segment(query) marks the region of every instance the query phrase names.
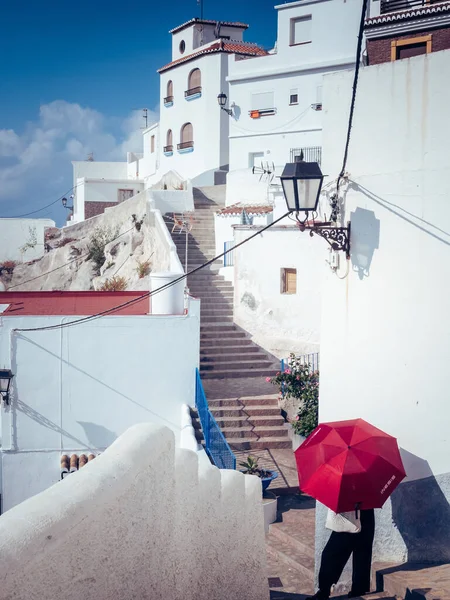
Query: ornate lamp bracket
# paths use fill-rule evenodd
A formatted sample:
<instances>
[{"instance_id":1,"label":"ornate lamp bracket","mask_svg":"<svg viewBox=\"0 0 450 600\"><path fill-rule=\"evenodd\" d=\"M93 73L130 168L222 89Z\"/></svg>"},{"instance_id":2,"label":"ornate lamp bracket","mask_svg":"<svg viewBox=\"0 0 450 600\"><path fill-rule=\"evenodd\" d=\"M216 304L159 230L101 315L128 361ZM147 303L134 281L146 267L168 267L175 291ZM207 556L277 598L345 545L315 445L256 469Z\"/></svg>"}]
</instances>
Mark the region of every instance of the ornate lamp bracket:
<instances>
[{"instance_id":1,"label":"ornate lamp bracket","mask_svg":"<svg viewBox=\"0 0 450 600\"><path fill-rule=\"evenodd\" d=\"M350 259L350 244L351 224L349 221L346 227L335 227L328 224L320 224L309 227L310 226L305 227L310 230L310 234L311 238L315 234L320 236L326 240L333 250L338 251L344 251L347 259Z\"/></svg>"}]
</instances>

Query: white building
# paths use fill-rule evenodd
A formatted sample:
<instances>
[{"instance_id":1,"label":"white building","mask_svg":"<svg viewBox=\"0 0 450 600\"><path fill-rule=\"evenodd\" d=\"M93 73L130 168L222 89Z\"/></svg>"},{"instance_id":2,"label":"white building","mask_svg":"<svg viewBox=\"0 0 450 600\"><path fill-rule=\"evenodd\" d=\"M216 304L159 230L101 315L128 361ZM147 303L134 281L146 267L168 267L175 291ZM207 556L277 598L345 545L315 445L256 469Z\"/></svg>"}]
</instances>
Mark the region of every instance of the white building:
<instances>
[{"instance_id":1,"label":"white building","mask_svg":"<svg viewBox=\"0 0 450 600\"><path fill-rule=\"evenodd\" d=\"M141 292L48 292L0 292L0 366L13 372L9 403L3 400L0 410L1 432L1 496L3 512L59 481L62 477L60 462L63 455L99 455L130 426L148 421L168 427L174 432L176 440L180 441L182 405L195 405L195 371L199 364L199 301L192 300L184 313L165 315ZM121 310L94 320L66 327L66 323L116 307L124 303L129 304Z\"/></svg>"},{"instance_id":2,"label":"white building","mask_svg":"<svg viewBox=\"0 0 450 600\"><path fill-rule=\"evenodd\" d=\"M288 162L293 162L303 148L305 160L321 162L322 146L322 102L327 100L322 98L322 85L323 75L330 72L351 68L355 62L356 48L356 37L362 4L357 0L302 0L275 6L278 13L278 30L276 47L269 55L246 61L230 61L228 78L230 102L234 105L233 116L230 120L230 172L227 179L227 204L244 203L263 203L274 201L272 191L279 197L279 189L257 184L259 178L252 174L252 166L275 165L277 175L281 174L283 166ZM263 183L268 179L263 177Z\"/></svg>"},{"instance_id":3,"label":"white building","mask_svg":"<svg viewBox=\"0 0 450 600\"><path fill-rule=\"evenodd\" d=\"M8 261L19 262L27 262L38 259L44 255L45 251L45 230L55 227L55 222L50 219L16 218L0 218L0 268L3 263Z\"/></svg>"},{"instance_id":4,"label":"white building","mask_svg":"<svg viewBox=\"0 0 450 600\"><path fill-rule=\"evenodd\" d=\"M450 452L448 391L450 387L450 321L448 307L448 275L450 268L450 166L448 158L450 120L445 118L450 100L449 78L442 75L450 71L450 50L364 68L360 74L347 168L350 175L350 184L345 199L344 221L351 220L351 267L347 275L343 269L339 278L329 274L324 287L321 350L320 421L330 421L362 417L398 439L408 477L377 515L374 561L395 562L449 561L450 501ZM324 112L324 170L332 176L340 172L348 122L348 107L351 94L352 72L329 75L324 80L324 97L328 99ZM323 511L318 510L316 550L319 555L325 539Z\"/></svg>"}]
</instances>

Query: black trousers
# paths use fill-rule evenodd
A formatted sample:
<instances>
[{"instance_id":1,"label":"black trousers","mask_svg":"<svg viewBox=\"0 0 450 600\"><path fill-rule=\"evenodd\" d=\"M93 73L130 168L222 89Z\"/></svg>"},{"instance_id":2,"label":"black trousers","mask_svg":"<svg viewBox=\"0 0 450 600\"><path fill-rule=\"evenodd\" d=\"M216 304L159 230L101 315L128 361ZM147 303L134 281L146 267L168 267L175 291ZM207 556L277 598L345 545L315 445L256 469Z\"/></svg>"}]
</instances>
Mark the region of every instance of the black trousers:
<instances>
[{"instance_id":1,"label":"black trousers","mask_svg":"<svg viewBox=\"0 0 450 600\"><path fill-rule=\"evenodd\" d=\"M353 552L352 592L361 595L370 591L372 552L375 526L374 509L360 511L361 531L357 534L332 532L329 540L322 553L321 565L319 573L319 589L324 592L329 593L333 584L337 583L350 557Z\"/></svg>"}]
</instances>

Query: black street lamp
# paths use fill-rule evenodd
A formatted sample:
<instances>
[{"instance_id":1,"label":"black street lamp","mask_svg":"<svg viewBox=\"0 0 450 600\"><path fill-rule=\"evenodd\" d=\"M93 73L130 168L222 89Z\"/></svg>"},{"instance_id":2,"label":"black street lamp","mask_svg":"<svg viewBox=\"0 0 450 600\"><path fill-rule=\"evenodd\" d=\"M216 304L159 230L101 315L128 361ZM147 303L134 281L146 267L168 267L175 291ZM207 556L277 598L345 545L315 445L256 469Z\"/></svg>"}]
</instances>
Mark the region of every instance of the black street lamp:
<instances>
[{"instance_id":1,"label":"black street lamp","mask_svg":"<svg viewBox=\"0 0 450 600\"><path fill-rule=\"evenodd\" d=\"M232 109L226 108L227 100L227 96L225 93L221 92L217 97L218 103L221 109L225 111L230 116L234 115Z\"/></svg>"},{"instance_id":2,"label":"black street lamp","mask_svg":"<svg viewBox=\"0 0 450 600\"><path fill-rule=\"evenodd\" d=\"M331 222L319 223L314 223L314 212L316 214L324 177L317 162L305 162L301 153L299 162L287 163L280 178L287 206L289 212L294 212L301 230L309 229L311 237L316 234L324 238L335 252L341 250L345 252L348 260L350 256L350 221L346 227L336 227ZM304 221L300 220L299 215L302 211L305 215ZM309 213L313 214L312 225L308 220Z\"/></svg>"},{"instance_id":3,"label":"black street lamp","mask_svg":"<svg viewBox=\"0 0 450 600\"><path fill-rule=\"evenodd\" d=\"M72 206L67 206L68 201L66 197L63 197L62 199L62 203L63 207L67 209L68 210L73 210L73 200L74 196L72 194L70 197L72 200Z\"/></svg>"},{"instance_id":4,"label":"black street lamp","mask_svg":"<svg viewBox=\"0 0 450 600\"><path fill-rule=\"evenodd\" d=\"M10 404L9 403L9 392L11 381L14 376L11 370L7 369L0 369L0 393L6 405Z\"/></svg>"}]
</instances>

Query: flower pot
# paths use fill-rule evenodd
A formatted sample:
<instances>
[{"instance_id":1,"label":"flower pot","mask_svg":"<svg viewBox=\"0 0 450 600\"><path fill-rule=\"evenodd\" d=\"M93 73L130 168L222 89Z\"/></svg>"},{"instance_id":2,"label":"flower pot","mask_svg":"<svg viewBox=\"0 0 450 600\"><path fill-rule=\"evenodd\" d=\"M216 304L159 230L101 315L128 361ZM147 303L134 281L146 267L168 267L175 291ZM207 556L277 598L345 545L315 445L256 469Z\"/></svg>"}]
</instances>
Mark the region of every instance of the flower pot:
<instances>
[{"instance_id":1,"label":"flower pot","mask_svg":"<svg viewBox=\"0 0 450 600\"><path fill-rule=\"evenodd\" d=\"M273 493L268 491L263 494L263 504L264 522L266 535L268 533L270 524L274 523L277 519L277 497Z\"/></svg>"},{"instance_id":2,"label":"flower pot","mask_svg":"<svg viewBox=\"0 0 450 600\"><path fill-rule=\"evenodd\" d=\"M263 494L267 488L268 488L272 481L278 477L278 473L276 471L272 471L270 477L261 478L262 488Z\"/></svg>"}]
</instances>

